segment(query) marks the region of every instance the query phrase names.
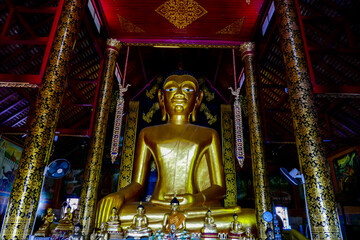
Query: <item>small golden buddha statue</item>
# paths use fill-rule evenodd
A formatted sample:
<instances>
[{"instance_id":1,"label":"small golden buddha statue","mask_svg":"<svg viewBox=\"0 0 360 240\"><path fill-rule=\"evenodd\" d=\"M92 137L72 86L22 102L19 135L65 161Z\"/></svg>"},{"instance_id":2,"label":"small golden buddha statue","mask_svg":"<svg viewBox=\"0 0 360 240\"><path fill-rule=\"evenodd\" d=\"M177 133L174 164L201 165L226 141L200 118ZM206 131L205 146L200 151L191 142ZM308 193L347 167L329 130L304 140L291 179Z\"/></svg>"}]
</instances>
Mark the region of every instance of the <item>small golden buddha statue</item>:
<instances>
[{"instance_id":1,"label":"small golden buddha statue","mask_svg":"<svg viewBox=\"0 0 360 240\"><path fill-rule=\"evenodd\" d=\"M171 209L170 213L168 213L164 215L163 226L163 232L168 233L172 232L173 233L179 232L185 229L186 229L186 217L183 213L178 210L179 205L179 201L175 196L170 203Z\"/></svg>"},{"instance_id":2,"label":"small golden buddha statue","mask_svg":"<svg viewBox=\"0 0 360 240\"><path fill-rule=\"evenodd\" d=\"M130 237L135 239L139 239L142 237L150 237L152 232L150 228L148 226L148 220L146 214L145 216L145 211L144 207L141 201L139 205L137 208L137 213L133 218L133 222L131 226L126 230L126 234L125 237Z\"/></svg>"},{"instance_id":3,"label":"small golden buddha statue","mask_svg":"<svg viewBox=\"0 0 360 240\"><path fill-rule=\"evenodd\" d=\"M244 232L243 228L242 230L242 226L241 222L238 221L238 217L236 213L233 216L233 221L231 222L229 235L228 239L239 239L239 237L243 236Z\"/></svg>"},{"instance_id":4,"label":"small golden buddha statue","mask_svg":"<svg viewBox=\"0 0 360 240\"><path fill-rule=\"evenodd\" d=\"M68 207L66 212L62 218L60 219L58 224L55 229L55 231L64 231L68 232L72 231L73 225L73 214L71 213L71 209L72 208Z\"/></svg>"},{"instance_id":5,"label":"small golden buddha statue","mask_svg":"<svg viewBox=\"0 0 360 240\"><path fill-rule=\"evenodd\" d=\"M96 232L95 228L93 232L90 236L90 240L107 240L111 239L109 237L109 233L107 231L107 226L105 222L103 222L102 224L101 222L100 228L100 232Z\"/></svg>"},{"instance_id":6,"label":"small golden buddha statue","mask_svg":"<svg viewBox=\"0 0 360 240\"><path fill-rule=\"evenodd\" d=\"M245 230L245 236L241 239L244 240L255 240L255 238L251 233L251 229L250 227L246 227Z\"/></svg>"},{"instance_id":7,"label":"small golden buddha statue","mask_svg":"<svg viewBox=\"0 0 360 240\"><path fill-rule=\"evenodd\" d=\"M54 220L54 214L52 212L52 208L48 208L47 211L47 213L43 216L42 221L44 221L44 223L40 226L39 230L33 235L40 237L46 237L50 235L50 231L51 231L50 227Z\"/></svg>"},{"instance_id":8,"label":"small golden buddha statue","mask_svg":"<svg viewBox=\"0 0 360 240\"><path fill-rule=\"evenodd\" d=\"M209 209L206 214L204 221L204 226L201 230L201 239L217 239L218 237L218 231L215 222L214 218L211 215L211 210Z\"/></svg>"},{"instance_id":9,"label":"small golden buddha statue","mask_svg":"<svg viewBox=\"0 0 360 240\"><path fill-rule=\"evenodd\" d=\"M149 225L153 230L161 227L161 219L168 210L168 206L175 193L187 217L187 230L198 231L203 227L201 223L209 207L213 208L212 213L217 222L218 229L228 229L233 213L244 212L250 226L256 223L253 210L245 212L240 207L226 208L221 207L222 201L225 195L225 181L220 142L217 132L213 129L191 124L190 120L195 121L197 112L203 97L203 92L199 90L198 82L194 77L188 74L173 74L166 79L163 86L163 90L159 90L158 95L163 120L167 120L166 124L153 126L142 129L138 137L135 155L132 180L131 184L117 192L108 195L99 201L96 214L95 225L98 229L101 222L105 222L110 214L113 207L118 208L122 227L131 225L133 214L136 210L138 203L134 202L143 192L147 182L147 175L149 169L151 156L154 160L157 168L158 178L150 203L145 203Z\"/></svg>"},{"instance_id":10,"label":"small golden buddha statue","mask_svg":"<svg viewBox=\"0 0 360 240\"><path fill-rule=\"evenodd\" d=\"M81 230L81 226L80 224L76 224L74 227L74 234L70 235L69 239L67 240L85 240L85 237L82 235Z\"/></svg>"},{"instance_id":11,"label":"small golden buddha statue","mask_svg":"<svg viewBox=\"0 0 360 240\"><path fill-rule=\"evenodd\" d=\"M109 218L107 222L107 231L110 235L110 239L113 238L113 239L118 238L122 238L123 234L122 228L121 225L119 218L119 215L117 214L117 210L115 207L112 209L112 213Z\"/></svg>"}]
</instances>

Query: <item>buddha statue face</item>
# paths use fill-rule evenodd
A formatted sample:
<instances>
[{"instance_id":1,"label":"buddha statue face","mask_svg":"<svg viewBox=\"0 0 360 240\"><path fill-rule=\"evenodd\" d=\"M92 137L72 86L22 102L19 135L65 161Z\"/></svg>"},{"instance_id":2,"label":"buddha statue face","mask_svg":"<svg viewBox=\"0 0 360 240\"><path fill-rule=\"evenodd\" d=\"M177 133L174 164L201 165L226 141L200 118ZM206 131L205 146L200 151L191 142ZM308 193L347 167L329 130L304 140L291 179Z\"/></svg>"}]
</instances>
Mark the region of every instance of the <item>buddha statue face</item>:
<instances>
[{"instance_id":1,"label":"buddha statue face","mask_svg":"<svg viewBox=\"0 0 360 240\"><path fill-rule=\"evenodd\" d=\"M145 211L143 207L138 207L137 210L138 214L142 215L143 213L144 215L144 211Z\"/></svg>"},{"instance_id":2,"label":"buddha statue face","mask_svg":"<svg viewBox=\"0 0 360 240\"><path fill-rule=\"evenodd\" d=\"M196 113L197 109L200 105L203 95L203 91L198 92L199 87L196 79L189 75L172 75L166 79L163 87L163 91L159 90L158 94L161 110L162 108L162 119L166 121L166 115L170 116L169 117L169 121L177 120L182 122L188 122L191 114L194 122L196 119Z\"/></svg>"},{"instance_id":3,"label":"buddha statue face","mask_svg":"<svg viewBox=\"0 0 360 240\"><path fill-rule=\"evenodd\" d=\"M52 212L52 208L49 208L47 211L48 214L51 214Z\"/></svg>"}]
</instances>

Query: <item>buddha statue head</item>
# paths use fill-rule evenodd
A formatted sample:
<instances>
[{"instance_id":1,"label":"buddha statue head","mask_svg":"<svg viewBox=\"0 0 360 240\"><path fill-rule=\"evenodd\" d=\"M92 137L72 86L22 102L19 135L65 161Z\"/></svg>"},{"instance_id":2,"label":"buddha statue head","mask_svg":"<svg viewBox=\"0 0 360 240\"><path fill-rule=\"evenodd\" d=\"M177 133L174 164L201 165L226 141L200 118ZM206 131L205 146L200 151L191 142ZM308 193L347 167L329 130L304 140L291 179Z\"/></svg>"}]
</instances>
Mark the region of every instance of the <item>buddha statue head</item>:
<instances>
[{"instance_id":1,"label":"buddha statue head","mask_svg":"<svg viewBox=\"0 0 360 240\"><path fill-rule=\"evenodd\" d=\"M191 117L192 122L196 121L196 113L201 103L203 96L203 92L199 90L199 86L196 78L188 74L173 74L166 78L163 86L163 90L158 90L158 95L161 111L162 109L162 119L164 122L168 116L168 122L177 123L188 123Z\"/></svg>"},{"instance_id":2,"label":"buddha statue head","mask_svg":"<svg viewBox=\"0 0 360 240\"><path fill-rule=\"evenodd\" d=\"M138 215L139 214L144 214L145 210L144 205L143 207L141 200L140 203L137 208Z\"/></svg>"},{"instance_id":3,"label":"buddha statue head","mask_svg":"<svg viewBox=\"0 0 360 240\"><path fill-rule=\"evenodd\" d=\"M177 211L180 203L179 202L177 198L176 199L176 195L171 201L170 203L171 209L171 210L176 211Z\"/></svg>"}]
</instances>

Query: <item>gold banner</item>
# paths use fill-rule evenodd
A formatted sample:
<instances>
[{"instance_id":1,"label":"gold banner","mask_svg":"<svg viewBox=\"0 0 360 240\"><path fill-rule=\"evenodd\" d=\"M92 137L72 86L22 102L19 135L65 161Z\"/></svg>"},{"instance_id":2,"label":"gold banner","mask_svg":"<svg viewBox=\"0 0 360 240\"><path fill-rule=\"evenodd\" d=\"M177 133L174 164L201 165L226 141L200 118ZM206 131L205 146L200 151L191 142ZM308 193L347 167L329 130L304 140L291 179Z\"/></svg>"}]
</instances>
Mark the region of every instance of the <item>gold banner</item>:
<instances>
[{"instance_id":1,"label":"gold banner","mask_svg":"<svg viewBox=\"0 0 360 240\"><path fill-rule=\"evenodd\" d=\"M233 127L232 114L232 110L231 105L221 105L221 123L222 145L222 155L224 167L226 186L226 196L224 200L225 207L231 207L237 205L237 191L236 178L235 163L234 140Z\"/></svg>"},{"instance_id":2,"label":"gold banner","mask_svg":"<svg viewBox=\"0 0 360 240\"><path fill-rule=\"evenodd\" d=\"M126 186L131 183L134 155L135 154L136 140L137 127L139 108L139 102L130 101L129 106L129 113L126 119L124 137L122 149L121 162L119 175L118 186L118 191Z\"/></svg>"}]
</instances>

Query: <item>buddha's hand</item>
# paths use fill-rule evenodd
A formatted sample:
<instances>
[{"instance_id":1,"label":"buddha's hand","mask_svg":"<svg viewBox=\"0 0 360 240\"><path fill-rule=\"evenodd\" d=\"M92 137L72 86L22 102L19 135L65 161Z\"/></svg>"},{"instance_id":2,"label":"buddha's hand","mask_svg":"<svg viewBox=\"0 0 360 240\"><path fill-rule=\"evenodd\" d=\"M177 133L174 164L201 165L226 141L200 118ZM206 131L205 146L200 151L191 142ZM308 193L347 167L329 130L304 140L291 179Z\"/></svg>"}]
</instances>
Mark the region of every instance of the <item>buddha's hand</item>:
<instances>
[{"instance_id":1,"label":"buddha's hand","mask_svg":"<svg viewBox=\"0 0 360 240\"><path fill-rule=\"evenodd\" d=\"M121 192L116 192L108 195L103 198L98 202L97 207L96 213L95 226L96 228L100 228L100 224L103 222L107 222L114 206L117 210L117 215L124 201L124 194Z\"/></svg>"}]
</instances>

